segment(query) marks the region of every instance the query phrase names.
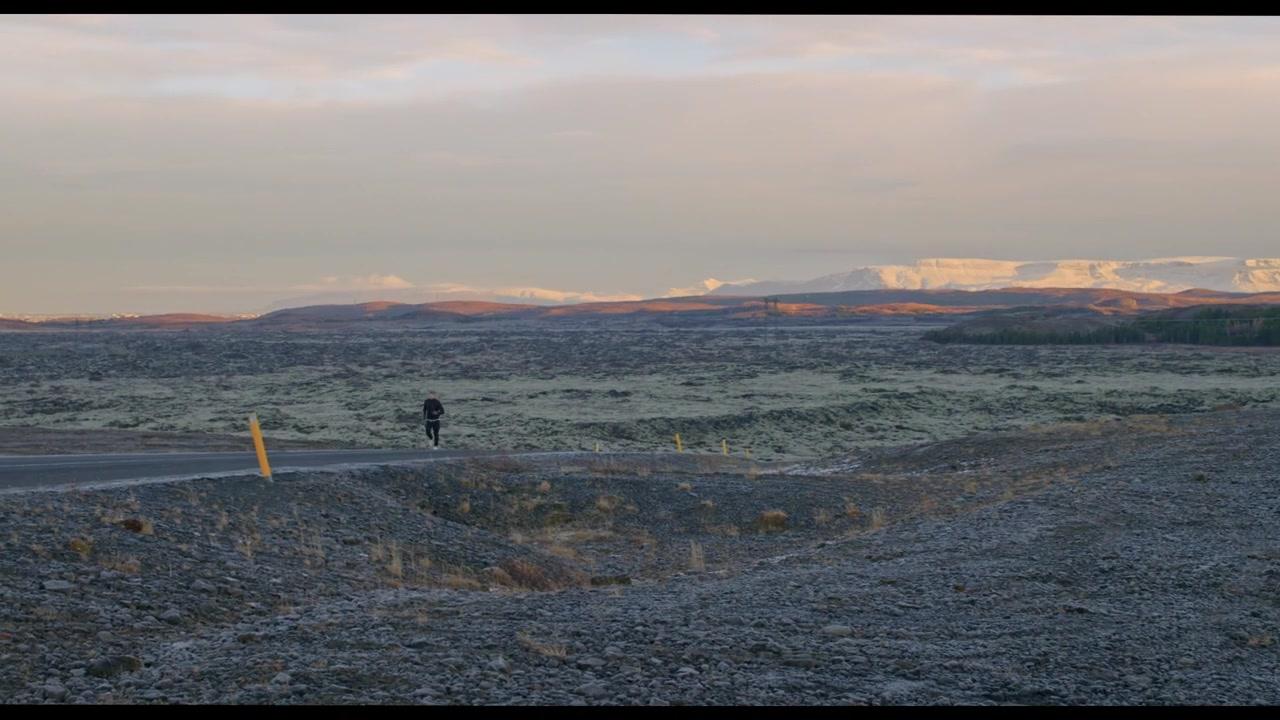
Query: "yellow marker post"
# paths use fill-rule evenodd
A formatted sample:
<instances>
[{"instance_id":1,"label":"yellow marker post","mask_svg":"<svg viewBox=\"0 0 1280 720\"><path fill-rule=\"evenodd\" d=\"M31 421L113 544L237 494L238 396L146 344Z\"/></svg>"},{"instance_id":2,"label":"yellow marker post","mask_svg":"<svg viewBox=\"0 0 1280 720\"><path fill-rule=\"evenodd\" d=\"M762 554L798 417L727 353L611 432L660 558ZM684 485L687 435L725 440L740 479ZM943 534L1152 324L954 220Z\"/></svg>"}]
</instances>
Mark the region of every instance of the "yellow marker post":
<instances>
[{"instance_id":1,"label":"yellow marker post","mask_svg":"<svg viewBox=\"0 0 1280 720\"><path fill-rule=\"evenodd\" d=\"M680 435L679 433L676 433L674 437L675 444L676 446L677 452L683 452L683 447Z\"/></svg>"},{"instance_id":2,"label":"yellow marker post","mask_svg":"<svg viewBox=\"0 0 1280 720\"><path fill-rule=\"evenodd\" d=\"M271 479L271 472L260 427L256 414L249 414L249 423L260 468L262 475L269 480Z\"/></svg>"},{"instance_id":3,"label":"yellow marker post","mask_svg":"<svg viewBox=\"0 0 1280 720\"><path fill-rule=\"evenodd\" d=\"M722 455L728 456L729 453L727 443L727 439L722 439Z\"/></svg>"},{"instance_id":4,"label":"yellow marker post","mask_svg":"<svg viewBox=\"0 0 1280 720\"><path fill-rule=\"evenodd\" d=\"M601 452L601 446L599 441L598 440L595 444L595 452L597 453Z\"/></svg>"}]
</instances>

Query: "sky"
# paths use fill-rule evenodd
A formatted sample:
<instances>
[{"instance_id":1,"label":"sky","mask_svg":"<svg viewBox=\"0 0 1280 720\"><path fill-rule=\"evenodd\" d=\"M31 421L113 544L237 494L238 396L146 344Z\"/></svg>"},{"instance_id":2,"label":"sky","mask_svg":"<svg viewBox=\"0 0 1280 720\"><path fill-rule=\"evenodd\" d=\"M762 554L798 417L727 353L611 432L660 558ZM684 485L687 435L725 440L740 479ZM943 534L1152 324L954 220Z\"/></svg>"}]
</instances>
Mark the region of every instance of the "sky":
<instances>
[{"instance_id":1,"label":"sky","mask_svg":"<svg viewBox=\"0 0 1280 720\"><path fill-rule=\"evenodd\" d=\"M871 16L34 16L0 15L0 313L256 312L286 298L326 293L506 288L564 301L656 296L701 288L707 279L804 279L864 265L935 257L1136 259L1185 255L1280 256L1280 18Z\"/></svg>"}]
</instances>

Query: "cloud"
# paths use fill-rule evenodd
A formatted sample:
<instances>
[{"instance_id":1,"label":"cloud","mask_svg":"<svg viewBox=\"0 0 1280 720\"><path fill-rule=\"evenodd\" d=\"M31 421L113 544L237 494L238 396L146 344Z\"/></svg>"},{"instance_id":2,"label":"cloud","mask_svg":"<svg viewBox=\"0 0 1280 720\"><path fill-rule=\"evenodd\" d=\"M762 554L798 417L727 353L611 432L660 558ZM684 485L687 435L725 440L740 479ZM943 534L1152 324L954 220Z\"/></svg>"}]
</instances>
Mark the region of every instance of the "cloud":
<instances>
[{"instance_id":1,"label":"cloud","mask_svg":"<svg viewBox=\"0 0 1280 720\"><path fill-rule=\"evenodd\" d=\"M643 299L643 296L625 293L598 293L590 291L564 291L533 287L505 287L492 290L493 294L503 296L530 300L569 304L599 302L633 301Z\"/></svg>"},{"instance_id":2,"label":"cloud","mask_svg":"<svg viewBox=\"0 0 1280 720\"><path fill-rule=\"evenodd\" d=\"M395 275L370 274L365 276L347 277L330 276L323 278L320 283L297 285L286 288L291 291L353 290L406 289L415 287L413 283Z\"/></svg>"},{"instance_id":3,"label":"cloud","mask_svg":"<svg viewBox=\"0 0 1280 720\"><path fill-rule=\"evenodd\" d=\"M692 286L681 288L669 288L662 297L677 297L705 295L724 285L733 285L754 282L756 281L750 278L746 279L727 281L723 281L713 278L708 278Z\"/></svg>"},{"instance_id":4,"label":"cloud","mask_svg":"<svg viewBox=\"0 0 1280 720\"><path fill-rule=\"evenodd\" d=\"M1218 253L1249 257L1273 254L1280 117L1280 18L1179 18L528 16L338 17L0 17L0 134L6 146L0 168L0 309L88 311L190 299L228 309L289 293L417 292L429 281L467 280L479 291L503 290L535 299L631 297L638 291L701 292L705 285L667 287L694 277L814 277L860 264L905 262L918 257L1140 257ZM395 275L361 275L373 267Z\"/></svg>"},{"instance_id":5,"label":"cloud","mask_svg":"<svg viewBox=\"0 0 1280 720\"><path fill-rule=\"evenodd\" d=\"M413 288L414 284L395 275L370 274L365 276L327 276L314 283L307 283L282 286L244 285L145 285L129 286L123 289L130 292L147 293L235 294L274 292L355 291L389 289L406 289Z\"/></svg>"},{"instance_id":6,"label":"cloud","mask_svg":"<svg viewBox=\"0 0 1280 720\"><path fill-rule=\"evenodd\" d=\"M448 299L460 298L467 299L476 298L480 299L503 298L541 303L571 304L597 302L630 301L644 299L644 296L627 293L602 293L590 291L557 290L538 287L517 286L477 287L453 283L440 283L423 286L421 290L435 297L447 296Z\"/></svg>"}]
</instances>

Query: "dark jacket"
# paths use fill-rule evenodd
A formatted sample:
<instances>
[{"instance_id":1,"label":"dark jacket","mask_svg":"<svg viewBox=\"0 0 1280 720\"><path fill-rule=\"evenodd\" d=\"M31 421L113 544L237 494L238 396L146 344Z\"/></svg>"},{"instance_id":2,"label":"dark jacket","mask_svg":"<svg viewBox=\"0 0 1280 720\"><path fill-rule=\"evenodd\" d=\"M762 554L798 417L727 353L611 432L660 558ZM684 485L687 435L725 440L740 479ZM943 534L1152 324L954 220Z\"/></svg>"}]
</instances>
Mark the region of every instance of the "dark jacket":
<instances>
[{"instance_id":1,"label":"dark jacket","mask_svg":"<svg viewBox=\"0 0 1280 720\"><path fill-rule=\"evenodd\" d=\"M444 413L443 407L439 400L432 398L428 398L424 403L423 409L424 419L428 421L438 420Z\"/></svg>"}]
</instances>

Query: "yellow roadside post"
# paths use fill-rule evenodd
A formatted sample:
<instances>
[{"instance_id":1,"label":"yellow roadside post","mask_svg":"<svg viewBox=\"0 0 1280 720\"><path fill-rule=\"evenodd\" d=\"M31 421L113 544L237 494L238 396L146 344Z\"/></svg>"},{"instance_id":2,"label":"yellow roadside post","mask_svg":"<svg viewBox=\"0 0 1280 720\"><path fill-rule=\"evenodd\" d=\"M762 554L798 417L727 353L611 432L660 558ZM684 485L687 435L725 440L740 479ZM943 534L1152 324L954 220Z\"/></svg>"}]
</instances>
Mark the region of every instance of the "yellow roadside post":
<instances>
[{"instance_id":1,"label":"yellow roadside post","mask_svg":"<svg viewBox=\"0 0 1280 720\"><path fill-rule=\"evenodd\" d=\"M249 415L249 423L260 468L261 474L269 480L271 479L271 472L260 427L256 413Z\"/></svg>"},{"instance_id":2,"label":"yellow roadside post","mask_svg":"<svg viewBox=\"0 0 1280 720\"><path fill-rule=\"evenodd\" d=\"M676 433L674 437L677 452L683 452L683 447L680 435L679 433Z\"/></svg>"},{"instance_id":3,"label":"yellow roadside post","mask_svg":"<svg viewBox=\"0 0 1280 720\"><path fill-rule=\"evenodd\" d=\"M722 439L722 453L725 457L729 455L727 444L727 439Z\"/></svg>"},{"instance_id":4,"label":"yellow roadside post","mask_svg":"<svg viewBox=\"0 0 1280 720\"><path fill-rule=\"evenodd\" d=\"M601 452L601 446L599 441L596 441L595 446L595 452L597 453Z\"/></svg>"}]
</instances>

